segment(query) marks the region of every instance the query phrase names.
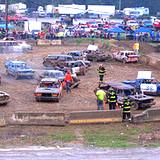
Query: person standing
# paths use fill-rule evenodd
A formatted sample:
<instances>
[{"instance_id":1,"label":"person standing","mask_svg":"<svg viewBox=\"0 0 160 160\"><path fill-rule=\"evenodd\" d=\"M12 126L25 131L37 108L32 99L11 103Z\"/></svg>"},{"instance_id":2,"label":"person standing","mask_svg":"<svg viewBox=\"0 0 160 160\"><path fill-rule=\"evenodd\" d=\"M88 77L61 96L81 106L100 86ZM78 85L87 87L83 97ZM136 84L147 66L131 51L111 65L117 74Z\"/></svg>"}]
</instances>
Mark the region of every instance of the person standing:
<instances>
[{"instance_id":1,"label":"person standing","mask_svg":"<svg viewBox=\"0 0 160 160\"><path fill-rule=\"evenodd\" d=\"M67 73L66 73L64 81L65 81L66 85L66 92L69 93L71 92L71 84L73 80L71 74L69 70L67 70Z\"/></svg>"},{"instance_id":2,"label":"person standing","mask_svg":"<svg viewBox=\"0 0 160 160\"><path fill-rule=\"evenodd\" d=\"M97 97L97 102L98 110L104 110L104 105L106 98L106 94L104 90L103 92L103 90L98 88L95 93Z\"/></svg>"},{"instance_id":3,"label":"person standing","mask_svg":"<svg viewBox=\"0 0 160 160\"><path fill-rule=\"evenodd\" d=\"M103 80L105 73L106 72L104 67L103 64L100 64L99 68L97 69L99 77L99 82L102 83L103 81Z\"/></svg>"},{"instance_id":4,"label":"person standing","mask_svg":"<svg viewBox=\"0 0 160 160\"><path fill-rule=\"evenodd\" d=\"M109 110L115 110L116 109L117 97L116 92L112 89L114 88L110 88L109 91L108 96Z\"/></svg>"},{"instance_id":5,"label":"person standing","mask_svg":"<svg viewBox=\"0 0 160 160\"><path fill-rule=\"evenodd\" d=\"M124 97L124 100L122 106L123 110L123 114L122 121L123 122L126 120L131 121L131 106L132 106L131 102L128 97Z\"/></svg>"}]
</instances>

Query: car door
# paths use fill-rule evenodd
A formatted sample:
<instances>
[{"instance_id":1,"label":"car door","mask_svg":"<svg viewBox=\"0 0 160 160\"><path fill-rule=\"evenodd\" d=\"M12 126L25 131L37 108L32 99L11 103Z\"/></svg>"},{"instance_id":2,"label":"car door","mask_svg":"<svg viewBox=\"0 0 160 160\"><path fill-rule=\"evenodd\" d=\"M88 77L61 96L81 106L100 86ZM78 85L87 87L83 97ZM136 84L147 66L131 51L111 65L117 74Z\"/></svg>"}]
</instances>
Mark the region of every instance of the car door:
<instances>
[{"instance_id":1,"label":"car door","mask_svg":"<svg viewBox=\"0 0 160 160\"><path fill-rule=\"evenodd\" d=\"M8 72L9 74L14 75L14 70L15 66L14 63L11 62L9 65Z\"/></svg>"},{"instance_id":2,"label":"car door","mask_svg":"<svg viewBox=\"0 0 160 160\"><path fill-rule=\"evenodd\" d=\"M73 65L72 69L73 73L79 73L80 72L80 68L78 64L78 62L75 62Z\"/></svg>"}]
</instances>

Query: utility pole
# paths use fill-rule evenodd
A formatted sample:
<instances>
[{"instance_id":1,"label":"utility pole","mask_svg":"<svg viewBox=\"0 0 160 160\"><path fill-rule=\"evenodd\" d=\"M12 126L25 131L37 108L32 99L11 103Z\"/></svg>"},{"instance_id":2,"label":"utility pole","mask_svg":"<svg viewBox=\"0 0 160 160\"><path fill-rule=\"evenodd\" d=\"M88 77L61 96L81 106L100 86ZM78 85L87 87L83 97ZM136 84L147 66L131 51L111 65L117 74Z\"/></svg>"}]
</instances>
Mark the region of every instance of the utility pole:
<instances>
[{"instance_id":1,"label":"utility pole","mask_svg":"<svg viewBox=\"0 0 160 160\"><path fill-rule=\"evenodd\" d=\"M6 26L5 30L6 28L6 35L8 35L8 0L5 0L5 16Z\"/></svg>"}]
</instances>

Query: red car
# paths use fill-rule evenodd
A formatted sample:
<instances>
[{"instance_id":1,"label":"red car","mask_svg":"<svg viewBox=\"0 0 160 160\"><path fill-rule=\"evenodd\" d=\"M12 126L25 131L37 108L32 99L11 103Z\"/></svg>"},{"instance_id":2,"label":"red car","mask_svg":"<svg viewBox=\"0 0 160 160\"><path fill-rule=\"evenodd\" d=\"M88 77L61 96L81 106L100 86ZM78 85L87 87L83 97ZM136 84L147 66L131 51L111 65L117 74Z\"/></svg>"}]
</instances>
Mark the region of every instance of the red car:
<instances>
[{"instance_id":1,"label":"red car","mask_svg":"<svg viewBox=\"0 0 160 160\"><path fill-rule=\"evenodd\" d=\"M26 21L29 20L25 17L20 16L16 15L14 16L8 16L8 21Z\"/></svg>"},{"instance_id":2,"label":"red car","mask_svg":"<svg viewBox=\"0 0 160 160\"><path fill-rule=\"evenodd\" d=\"M156 20L153 24L153 27L157 29L160 29L160 20Z\"/></svg>"}]
</instances>

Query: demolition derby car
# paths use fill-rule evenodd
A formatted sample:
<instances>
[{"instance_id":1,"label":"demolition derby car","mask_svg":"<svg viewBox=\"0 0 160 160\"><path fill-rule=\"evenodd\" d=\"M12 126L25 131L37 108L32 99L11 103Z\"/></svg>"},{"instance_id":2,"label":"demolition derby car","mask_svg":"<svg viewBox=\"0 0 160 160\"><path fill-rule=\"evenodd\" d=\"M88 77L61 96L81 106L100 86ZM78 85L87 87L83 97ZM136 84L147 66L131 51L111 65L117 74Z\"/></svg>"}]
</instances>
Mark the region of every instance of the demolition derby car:
<instances>
[{"instance_id":1,"label":"demolition derby car","mask_svg":"<svg viewBox=\"0 0 160 160\"><path fill-rule=\"evenodd\" d=\"M142 94L138 94L133 86L121 83L114 83L110 82L112 83L105 83L101 84L100 88L103 89L108 95L108 91L111 86L115 91L117 95L118 98L117 102L118 100L118 104L121 108L123 101L124 97L126 96L130 99L132 103L134 108L137 109L145 109L150 107L155 104L154 99L153 97Z\"/></svg>"},{"instance_id":2,"label":"demolition derby car","mask_svg":"<svg viewBox=\"0 0 160 160\"><path fill-rule=\"evenodd\" d=\"M66 54L69 55L73 57L75 61L76 60L84 60L82 59L86 58L86 54L84 52L80 51L71 51Z\"/></svg>"},{"instance_id":3,"label":"demolition derby car","mask_svg":"<svg viewBox=\"0 0 160 160\"><path fill-rule=\"evenodd\" d=\"M61 65L65 66L67 60L68 61L73 61L74 60L72 56L68 55L64 55L60 54L62 55L49 55L43 58L43 65L46 67L50 67L63 66Z\"/></svg>"},{"instance_id":4,"label":"demolition derby car","mask_svg":"<svg viewBox=\"0 0 160 160\"><path fill-rule=\"evenodd\" d=\"M36 89L34 94L36 101L54 101L59 102L62 92L63 88L62 84L58 79L52 78L43 78L40 82Z\"/></svg>"},{"instance_id":5,"label":"demolition derby car","mask_svg":"<svg viewBox=\"0 0 160 160\"><path fill-rule=\"evenodd\" d=\"M20 61L7 61L5 64L6 71L7 75L11 75L15 77L15 79L18 79L19 77L32 78L33 78L34 74L34 71L30 68L32 67L28 66L26 62Z\"/></svg>"},{"instance_id":6,"label":"demolition derby car","mask_svg":"<svg viewBox=\"0 0 160 160\"><path fill-rule=\"evenodd\" d=\"M83 51L86 56L86 58L88 61L101 62L108 60L110 57L106 55L101 51L99 50L98 46L94 45L89 45L87 49L88 50Z\"/></svg>"},{"instance_id":7,"label":"demolition derby car","mask_svg":"<svg viewBox=\"0 0 160 160\"><path fill-rule=\"evenodd\" d=\"M10 101L10 97L9 94L5 93L7 92L0 91L0 105L5 105Z\"/></svg>"},{"instance_id":8,"label":"demolition derby car","mask_svg":"<svg viewBox=\"0 0 160 160\"><path fill-rule=\"evenodd\" d=\"M138 55L133 51L119 51L121 52L117 52L112 54L112 58L117 59L115 60L120 61L124 63L134 62L138 62L139 60L139 55Z\"/></svg>"},{"instance_id":9,"label":"demolition derby car","mask_svg":"<svg viewBox=\"0 0 160 160\"><path fill-rule=\"evenodd\" d=\"M38 79L47 78L55 78L59 80L63 83L64 81L65 76L64 72L57 70L44 70L43 72L38 75ZM80 81L77 76L76 74L71 74L73 81L71 85L72 88L75 88L79 86L80 82ZM63 84L63 88L65 85L66 84Z\"/></svg>"},{"instance_id":10,"label":"demolition derby car","mask_svg":"<svg viewBox=\"0 0 160 160\"><path fill-rule=\"evenodd\" d=\"M160 82L159 82L153 77L152 76L152 72L150 71L139 71L136 79L134 80L129 80L123 81L123 83L132 85L133 86L136 88L137 92L142 92L148 95L160 95Z\"/></svg>"}]
</instances>

